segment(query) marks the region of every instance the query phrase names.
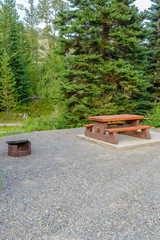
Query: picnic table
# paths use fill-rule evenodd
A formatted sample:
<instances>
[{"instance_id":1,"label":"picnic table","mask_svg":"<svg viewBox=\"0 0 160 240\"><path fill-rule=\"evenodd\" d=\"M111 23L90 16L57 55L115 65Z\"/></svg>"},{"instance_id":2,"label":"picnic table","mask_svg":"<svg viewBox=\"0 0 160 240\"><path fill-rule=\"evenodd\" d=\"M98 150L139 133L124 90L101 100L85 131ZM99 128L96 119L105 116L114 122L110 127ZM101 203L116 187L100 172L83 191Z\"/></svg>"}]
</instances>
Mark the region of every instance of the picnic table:
<instances>
[{"instance_id":1,"label":"picnic table","mask_svg":"<svg viewBox=\"0 0 160 240\"><path fill-rule=\"evenodd\" d=\"M140 115L122 114L121 115L117 115L99 116L92 116L88 117L88 119L93 121L93 124L84 125L86 128L85 132L85 136L93 138L115 144L119 143L118 142L118 138L117 133L120 133L140 138L146 139L150 139L151 137L149 132L149 128L151 128L151 126L143 125L139 125L141 119L144 119L144 116Z\"/></svg>"}]
</instances>

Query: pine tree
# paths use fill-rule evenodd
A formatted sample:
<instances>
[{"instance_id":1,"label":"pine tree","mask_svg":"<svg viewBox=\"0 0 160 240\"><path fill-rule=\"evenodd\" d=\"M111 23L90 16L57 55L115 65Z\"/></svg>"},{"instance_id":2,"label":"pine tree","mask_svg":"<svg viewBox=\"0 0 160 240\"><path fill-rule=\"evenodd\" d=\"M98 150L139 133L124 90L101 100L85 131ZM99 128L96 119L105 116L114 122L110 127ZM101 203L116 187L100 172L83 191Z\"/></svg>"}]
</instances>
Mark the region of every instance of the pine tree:
<instances>
[{"instance_id":1,"label":"pine tree","mask_svg":"<svg viewBox=\"0 0 160 240\"><path fill-rule=\"evenodd\" d=\"M34 0L28 0L28 4L29 6L28 8L24 8L25 12L25 16L24 19L27 32L28 36L28 37L30 40L30 52L33 58L38 62L38 55L37 51L38 49L38 31L36 29L38 22L39 24L38 17L37 9L34 5Z\"/></svg>"},{"instance_id":2,"label":"pine tree","mask_svg":"<svg viewBox=\"0 0 160 240\"><path fill-rule=\"evenodd\" d=\"M52 28L51 25L53 21L53 15L52 17L53 13L53 10L51 4L51 0L40 0L38 4L38 16L40 19L40 20L44 21L45 25L44 30L43 28L43 33L44 37L46 37L48 42L48 46L50 45L50 41L52 32Z\"/></svg>"},{"instance_id":3,"label":"pine tree","mask_svg":"<svg viewBox=\"0 0 160 240\"><path fill-rule=\"evenodd\" d=\"M148 47L148 61L147 68L146 70L148 79L152 85L153 86L151 90L154 94L154 99L160 100L159 94L160 90L160 1L158 0L151 0L152 4L150 10L149 8L148 17L149 22L147 24L149 32L147 45Z\"/></svg>"},{"instance_id":4,"label":"pine tree","mask_svg":"<svg viewBox=\"0 0 160 240\"><path fill-rule=\"evenodd\" d=\"M69 7L68 2L61 0L49 0L51 1L51 5L53 10L53 17L54 21L53 22L54 36L56 35L56 29L55 22L58 18L58 13L61 11L68 11Z\"/></svg>"},{"instance_id":5,"label":"pine tree","mask_svg":"<svg viewBox=\"0 0 160 240\"><path fill-rule=\"evenodd\" d=\"M65 68L64 57L57 54L55 50L54 49L50 49L46 57L42 59L40 71L41 79L39 83L39 92L40 98L46 101L47 103L51 103L52 105L53 106L58 103L60 98L61 98L60 93L60 86L62 82L63 77Z\"/></svg>"},{"instance_id":6,"label":"pine tree","mask_svg":"<svg viewBox=\"0 0 160 240\"><path fill-rule=\"evenodd\" d=\"M25 15L24 19L25 23L25 39L26 37L25 43L25 47L26 51L25 58L27 62L27 73L30 79L32 91L35 95L37 90L37 85L39 78L39 44L38 40L39 36L38 35L37 24L39 23L37 9L34 5L34 0L28 0L28 3L29 7L27 8L23 8L25 7L21 6L21 9L25 11Z\"/></svg>"},{"instance_id":7,"label":"pine tree","mask_svg":"<svg viewBox=\"0 0 160 240\"><path fill-rule=\"evenodd\" d=\"M1 3L2 8L2 12L0 20L0 36L1 34L0 43L0 53L2 56L4 49L10 57L11 61L10 62L10 66L14 75L16 83L16 87L18 92L19 99L21 99L28 96L29 94L29 86L28 79L26 79L25 74L25 63L23 57L23 47L21 40L21 36L22 24L19 22L14 0L5 0L3 1L5 2Z\"/></svg>"},{"instance_id":8,"label":"pine tree","mask_svg":"<svg viewBox=\"0 0 160 240\"><path fill-rule=\"evenodd\" d=\"M146 109L148 104L146 91L147 85L143 79L142 64L145 58L145 49L142 42L145 36L142 23L143 17L138 10L133 4L134 0L114 0L110 1L98 0L81 1L73 0L70 1L71 7L70 11L62 11L59 15L60 20L57 22L63 48L62 53L67 55L66 61L67 65L66 78L62 86L62 90L64 97L65 115L68 119L68 124L75 124L78 122L83 122L89 115L96 114L135 113L140 113Z\"/></svg>"},{"instance_id":9,"label":"pine tree","mask_svg":"<svg viewBox=\"0 0 160 240\"><path fill-rule=\"evenodd\" d=\"M57 18L58 12L62 9L67 8L68 4L62 0L39 0L38 7L38 15L39 19L45 23L45 27L44 27L42 36L47 39L49 48L53 46L50 45L52 45L55 47L57 43L56 43L57 41L55 25L54 23Z\"/></svg>"},{"instance_id":10,"label":"pine tree","mask_svg":"<svg viewBox=\"0 0 160 240\"><path fill-rule=\"evenodd\" d=\"M11 108L15 108L17 105L17 99L16 86L16 82L10 66L10 60L11 60L6 51L4 49L4 52L0 60L0 100L2 108L5 108L8 114Z\"/></svg>"}]
</instances>

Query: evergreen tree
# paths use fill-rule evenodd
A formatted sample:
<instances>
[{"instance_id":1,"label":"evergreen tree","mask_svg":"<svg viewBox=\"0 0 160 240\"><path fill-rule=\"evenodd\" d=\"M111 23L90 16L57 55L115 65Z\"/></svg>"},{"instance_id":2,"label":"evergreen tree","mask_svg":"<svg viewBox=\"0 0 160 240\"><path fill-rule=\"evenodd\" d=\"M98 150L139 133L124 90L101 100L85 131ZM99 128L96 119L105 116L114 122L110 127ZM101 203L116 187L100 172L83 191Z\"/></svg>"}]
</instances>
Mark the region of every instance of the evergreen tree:
<instances>
[{"instance_id":1,"label":"evergreen tree","mask_svg":"<svg viewBox=\"0 0 160 240\"><path fill-rule=\"evenodd\" d=\"M75 124L86 119L89 115L96 114L136 113L140 113L148 107L146 88L147 86L143 79L142 64L145 58L145 49L142 42L145 36L142 23L143 19L143 15L139 13L137 8L133 4L134 0L114 0L110 1L100 0L84 1L70 0L71 7L70 11L61 11L59 15L60 20L57 23L57 27L60 31L61 42L63 47L62 53L67 55L66 61L67 65L66 78L62 86L62 90L64 97L65 115L68 119L68 124Z\"/></svg>"},{"instance_id":2,"label":"evergreen tree","mask_svg":"<svg viewBox=\"0 0 160 240\"><path fill-rule=\"evenodd\" d=\"M148 47L148 63L146 71L147 72L147 76L153 87L151 90L154 94L156 99L158 100L160 99L159 95L160 89L160 1L158 0L151 0L152 4L150 9L149 10L148 15L148 19L149 21L147 25L148 25L148 28L149 32L147 45Z\"/></svg>"},{"instance_id":3,"label":"evergreen tree","mask_svg":"<svg viewBox=\"0 0 160 240\"><path fill-rule=\"evenodd\" d=\"M50 49L46 57L42 59L40 71L41 79L39 83L39 92L40 98L44 100L48 103L52 104L53 108L54 106L54 105L58 103L61 97L60 94L60 86L62 83L65 67L64 59L62 56L58 55L54 49Z\"/></svg>"},{"instance_id":4,"label":"evergreen tree","mask_svg":"<svg viewBox=\"0 0 160 240\"><path fill-rule=\"evenodd\" d=\"M28 96L29 94L29 85L27 80L25 77L25 63L23 57L23 46L21 40L21 30L22 26L20 22L19 22L14 0L3 0L5 2L1 3L2 9L2 13L0 19L0 33L1 37L0 40L0 53L3 54L3 50L5 49L5 50L10 57L10 66L14 75L16 83L16 87L18 92L19 98L21 99Z\"/></svg>"},{"instance_id":5,"label":"evergreen tree","mask_svg":"<svg viewBox=\"0 0 160 240\"><path fill-rule=\"evenodd\" d=\"M51 4L51 0L39 0L38 7L38 16L43 22L44 20L45 26L43 30L43 34L45 38L46 37L48 42L48 46L50 45L50 41L52 30L51 24L53 20L52 18L53 16L52 17L53 10Z\"/></svg>"},{"instance_id":6,"label":"evergreen tree","mask_svg":"<svg viewBox=\"0 0 160 240\"><path fill-rule=\"evenodd\" d=\"M6 109L7 113L9 113L9 111L11 108L15 108L17 104L16 84L16 82L10 66L10 58L5 50L0 60L0 99L1 107L5 109Z\"/></svg>"},{"instance_id":7,"label":"evergreen tree","mask_svg":"<svg viewBox=\"0 0 160 240\"><path fill-rule=\"evenodd\" d=\"M54 23L57 18L58 12L62 9L67 8L68 4L62 0L39 0L38 7L38 16L40 20L42 20L45 24L45 26L43 30L43 34L42 36L46 38L48 42L48 46L51 47L51 42L55 48L57 41L55 25Z\"/></svg>"},{"instance_id":8,"label":"evergreen tree","mask_svg":"<svg viewBox=\"0 0 160 240\"><path fill-rule=\"evenodd\" d=\"M38 31L36 29L38 23L39 23L38 19L38 15L36 7L34 5L34 0L28 0L28 4L29 6L28 8L24 8L25 12L25 16L24 19L27 32L28 36L28 38L30 41L30 53L34 59L38 62L38 55L37 51L39 46L38 45Z\"/></svg>"},{"instance_id":9,"label":"evergreen tree","mask_svg":"<svg viewBox=\"0 0 160 240\"><path fill-rule=\"evenodd\" d=\"M25 39L26 37L25 48L26 51L25 58L27 62L27 73L30 79L32 91L35 95L36 94L37 88L37 84L39 77L38 78L39 72L39 44L38 40L39 38L38 34L37 25L39 23L37 9L34 5L34 0L28 0L28 3L29 7L27 8L23 8L25 7L21 6L21 9L25 11L25 18L24 16L26 34Z\"/></svg>"},{"instance_id":10,"label":"evergreen tree","mask_svg":"<svg viewBox=\"0 0 160 240\"><path fill-rule=\"evenodd\" d=\"M53 21L54 19L53 23L54 35L55 38L56 30L55 22L58 18L58 13L61 11L68 11L69 7L68 2L66 2L62 0L49 0L51 1L51 5L53 10Z\"/></svg>"}]
</instances>

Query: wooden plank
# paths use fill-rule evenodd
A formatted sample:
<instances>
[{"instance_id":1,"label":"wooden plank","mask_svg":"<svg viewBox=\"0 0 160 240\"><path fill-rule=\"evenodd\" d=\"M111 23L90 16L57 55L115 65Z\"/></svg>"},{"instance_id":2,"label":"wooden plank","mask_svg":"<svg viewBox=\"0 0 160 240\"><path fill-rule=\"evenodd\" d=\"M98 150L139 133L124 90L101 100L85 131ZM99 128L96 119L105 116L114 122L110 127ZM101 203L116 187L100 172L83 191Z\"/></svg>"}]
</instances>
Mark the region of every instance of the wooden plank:
<instances>
[{"instance_id":1,"label":"wooden plank","mask_svg":"<svg viewBox=\"0 0 160 240\"><path fill-rule=\"evenodd\" d=\"M144 119L144 116L140 115L139 115L124 114L120 115L116 115L100 116L92 116L88 117L89 120L101 122L116 121L133 120L137 120Z\"/></svg>"},{"instance_id":2,"label":"wooden plank","mask_svg":"<svg viewBox=\"0 0 160 240\"><path fill-rule=\"evenodd\" d=\"M93 127L93 124L89 124L88 125L84 125L82 126L88 128Z\"/></svg>"},{"instance_id":3,"label":"wooden plank","mask_svg":"<svg viewBox=\"0 0 160 240\"><path fill-rule=\"evenodd\" d=\"M152 126L148 126L144 125L146 126L131 126L125 127L127 126L122 126L115 128L116 127L113 128L105 129L105 132L110 132L111 133L116 132L129 131L143 129L141 130L146 129L152 128L150 127Z\"/></svg>"},{"instance_id":4,"label":"wooden plank","mask_svg":"<svg viewBox=\"0 0 160 240\"><path fill-rule=\"evenodd\" d=\"M124 122L110 122L112 123L107 123L107 125L122 125L126 123Z\"/></svg>"}]
</instances>

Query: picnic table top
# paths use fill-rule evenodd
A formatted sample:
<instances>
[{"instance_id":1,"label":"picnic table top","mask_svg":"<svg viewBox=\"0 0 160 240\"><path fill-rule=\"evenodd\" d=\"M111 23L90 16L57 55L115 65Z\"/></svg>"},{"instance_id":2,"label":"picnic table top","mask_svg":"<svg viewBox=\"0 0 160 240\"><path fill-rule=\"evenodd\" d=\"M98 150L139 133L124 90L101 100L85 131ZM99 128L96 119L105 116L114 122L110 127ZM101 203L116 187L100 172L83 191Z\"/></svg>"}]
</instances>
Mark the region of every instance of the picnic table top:
<instances>
[{"instance_id":1,"label":"picnic table top","mask_svg":"<svg viewBox=\"0 0 160 240\"><path fill-rule=\"evenodd\" d=\"M126 120L137 120L144 119L144 116L140 115L124 114L120 114L122 115L112 115L96 116L91 116L87 118L90 120L101 122L115 121Z\"/></svg>"}]
</instances>

